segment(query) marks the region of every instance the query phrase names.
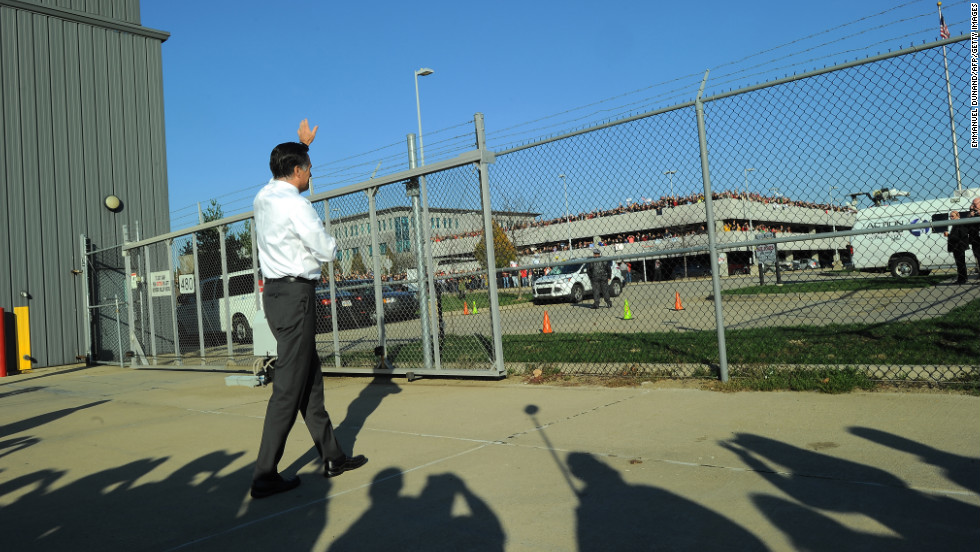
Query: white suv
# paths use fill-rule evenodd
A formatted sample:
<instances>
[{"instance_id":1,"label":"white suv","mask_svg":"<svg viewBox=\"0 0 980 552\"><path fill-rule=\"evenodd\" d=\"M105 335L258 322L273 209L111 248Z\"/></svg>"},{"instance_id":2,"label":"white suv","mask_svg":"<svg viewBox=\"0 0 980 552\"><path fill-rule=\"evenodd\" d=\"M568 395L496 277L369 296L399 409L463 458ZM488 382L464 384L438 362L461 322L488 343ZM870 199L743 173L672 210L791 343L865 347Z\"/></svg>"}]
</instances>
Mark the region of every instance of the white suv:
<instances>
[{"instance_id":1,"label":"white suv","mask_svg":"<svg viewBox=\"0 0 980 552\"><path fill-rule=\"evenodd\" d=\"M255 289L255 278L252 270L232 272L228 276L229 297L225 299L223 281L221 276L206 278L200 282L201 315L205 334L223 334L228 327L230 318L233 340L238 343L249 343L252 339L252 330L250 323L257 311L257 295ZM198 335L196 304L194 294L180 296L177 312L179 335L189 337Z\"/></svg>"},{"instance_id":2,"label":"white suv","mask_svg":"<svg viewBox=\"0 0 980 552\"><path fill-rule=\"evenodd\" d=\"M567 299L574 303L579 303L586 295L591 296L593 290L586 271L588 262L553 267L548 275L537 278L532 286L534 303L537 304L546 300L559 299ZM611 280L609 284L609 293L612 298L620 295L624 286L624 279L621 272L614 262L611 262Z\"/></svg>"}]
</instances>

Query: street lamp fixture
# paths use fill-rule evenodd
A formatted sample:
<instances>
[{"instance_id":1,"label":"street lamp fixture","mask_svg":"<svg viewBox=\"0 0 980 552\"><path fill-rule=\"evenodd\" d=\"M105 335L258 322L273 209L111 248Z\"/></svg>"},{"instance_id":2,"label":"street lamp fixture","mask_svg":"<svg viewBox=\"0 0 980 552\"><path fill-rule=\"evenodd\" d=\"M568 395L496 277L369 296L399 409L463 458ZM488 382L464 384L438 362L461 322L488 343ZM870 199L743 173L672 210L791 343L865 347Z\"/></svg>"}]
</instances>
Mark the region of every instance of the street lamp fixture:
<instances>
[{"instance_id":1,"label":"street lamp fixture","mask_svg":"<svg viewBox=\"0 0 980 552\"><path fill-rule=\"evenodd\" d=\"M669 170L662 173L665 175L669 175L670 188L671 192L671 197L673 200L674 194L674 189L672 181L673 177L673 175L677 173L677 171L675 170Z\"/></svg>"},{"instance_id":2,"label":"street lamp fixture","mask_svg":"<svg viewBox=\"0 0 980 552\"><path fill-rule=\"evenodd\" d=\"M563 185L565 203L566 219L566 224L568 235L568 240L569 252L571 252L572 248L571 232L570 223L570 219L567 194L567 188L566 175L562 173L558 177L562 179Z\"/></svg>"},{"instance_id":3,"label":"street lamp fixture","mask_svg":"<svg viewBox=\"0 0 980 552\"><path fill-rule=\"evenodd\" d=\"M418 124L419 154L420 162L420 166L424 166L424 149L422 137L422 130L420 106L418 79L421 76L426 76L432 74L434 71L430 68L426 68L422 67L414 72L415 78L415 84Z\"/></svg>"}]
</instances>

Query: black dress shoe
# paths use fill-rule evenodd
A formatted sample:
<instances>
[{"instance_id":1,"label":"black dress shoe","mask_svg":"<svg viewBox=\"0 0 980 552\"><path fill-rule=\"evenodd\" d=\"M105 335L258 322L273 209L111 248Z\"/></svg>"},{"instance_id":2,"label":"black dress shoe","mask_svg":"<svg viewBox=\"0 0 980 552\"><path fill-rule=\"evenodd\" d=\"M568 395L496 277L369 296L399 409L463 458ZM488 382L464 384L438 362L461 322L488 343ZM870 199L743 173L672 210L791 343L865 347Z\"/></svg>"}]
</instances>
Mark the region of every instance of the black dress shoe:
<instances>
[{"instance_id":1,"label":"black dress shoe","mask_svg":"<svg viewBox=\"0 0 980 552\"><path fill-rule=\"evenodd\" d=\"M324 471L324 477L328 478L338 476L346 471L350 471L358 468L367 463L368 459L362 455L351 457L345 456L337 460L327 462Z\"/></svg>"},{"instance_id":2,"label":"black dress shoe","mask_svg":"<svg viewBox=\"0 0 980 552\"><path fill-rule=\"evenodd\" d=\"M251 488L251 497L255 499L260 499L291 490L299 486L300 480L297 476L283 477L277 474L274 478L253 481Z\"/></svg>"}]
</instances>

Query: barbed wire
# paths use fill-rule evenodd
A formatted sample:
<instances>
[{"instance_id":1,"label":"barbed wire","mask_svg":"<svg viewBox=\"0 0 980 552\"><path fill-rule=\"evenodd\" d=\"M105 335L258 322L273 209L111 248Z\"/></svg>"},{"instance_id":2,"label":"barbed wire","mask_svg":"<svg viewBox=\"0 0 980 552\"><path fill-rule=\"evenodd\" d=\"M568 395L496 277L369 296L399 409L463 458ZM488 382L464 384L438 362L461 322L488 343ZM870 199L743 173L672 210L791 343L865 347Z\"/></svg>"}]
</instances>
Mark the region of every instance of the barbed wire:
<instances>
[{"instance_id":1,"label":"barbed wire","mask_svg":"<svg viewBox=\"0 0 980 552\"><path fill-rule=\"evenodd\" d=\"M841 57L868 54L874 48L922 37L927 32L938 34L938 21L928 22L930 16L938 17L934 9L913 14L898 14L902 10L925 3L925 0L913 0L888 9L853 20L716 66L713 71L730 68L727 72L716 74L709 81L711 91L757 84L748 81L769 78L781 73L811 70L819 63L841 63ZM487 133L487 141L496 149L504 149L591 127L611 121L692 100L703 76L703 72L694 72L593 102L513 125ZM408 164L404 141L398 141L368 151L314 165L314 178L314 189L318 191L363 181L379 174L383 176L407 169ZM445 159L473 148L471 132L438 139L424 149L429 162ZM869 43L851 46L779 65L775 64L857 40L865 34L923 20L922 28ZM256 190L263 186L263 182L216 197L226 216L249 211ZM774 54L838 32L844 29L867 23L874 25L744 67L739 66L759 57ZM198 224L198 202L171 210L171 227L179 227L183 220ZM472 124L470 120L424 134L429 139ZM967 0L947 4L947 15L956 6L968 4ZM948 26L969 25L969 18L955 20ZM877 21L890 15L894 17L883 22Z\"/></svg>"}]
</instances>

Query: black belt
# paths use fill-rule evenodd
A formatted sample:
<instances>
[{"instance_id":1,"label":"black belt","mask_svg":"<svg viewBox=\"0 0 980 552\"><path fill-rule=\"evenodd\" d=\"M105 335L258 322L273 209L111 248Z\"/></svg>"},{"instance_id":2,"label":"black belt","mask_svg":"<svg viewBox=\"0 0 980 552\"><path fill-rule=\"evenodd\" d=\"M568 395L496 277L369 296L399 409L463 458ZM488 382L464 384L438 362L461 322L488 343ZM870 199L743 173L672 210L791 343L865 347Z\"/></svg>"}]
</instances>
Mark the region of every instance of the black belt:
<instances>
[{"instance_id":1,"label":"black belt","mask_svg":"<svg viewBox=\"0 0 980 552\"><path fill-rule=\"evenodd\" d=\"M290 276L279 278L266 280L267 282L272 283L301 283L313 286L317 285L317 281L315 280L300 277Z\"/></svg>"}]
</instances>

